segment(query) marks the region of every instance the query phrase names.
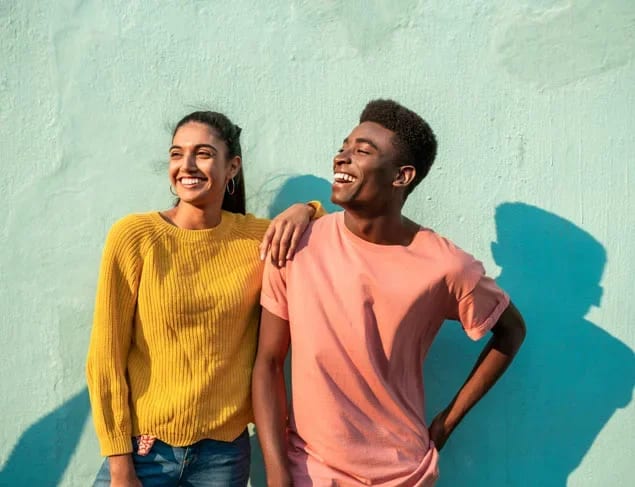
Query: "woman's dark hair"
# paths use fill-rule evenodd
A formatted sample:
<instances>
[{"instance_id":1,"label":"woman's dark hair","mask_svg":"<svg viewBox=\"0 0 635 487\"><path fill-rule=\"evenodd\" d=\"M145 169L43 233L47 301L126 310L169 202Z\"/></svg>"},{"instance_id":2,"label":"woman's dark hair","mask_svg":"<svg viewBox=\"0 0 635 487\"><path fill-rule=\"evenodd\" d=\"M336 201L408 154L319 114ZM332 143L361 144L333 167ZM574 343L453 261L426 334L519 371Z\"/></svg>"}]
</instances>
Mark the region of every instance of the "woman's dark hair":
<instances>
[{"instance_id":1,"label":"woman's dark hair","mask_svg":"<svg viewBox=\"0 0 635 487\"><path fill-rule=\"evenodd\" d=\"M228 117L221 113L210 111L196 111L185 116L175 126L172 136L174 137L179 128L188 123L194 122L204 124L213 129L217 137L226 143L228 150L227 157L230 159L236 156L242 157L240 141L241 128L230 121ZM244 214L246 213L245 190L242 164L234 180L236 186L232 195L225 191L222 205L222 209L230 212Z\"/></svg>"}]
</instances>

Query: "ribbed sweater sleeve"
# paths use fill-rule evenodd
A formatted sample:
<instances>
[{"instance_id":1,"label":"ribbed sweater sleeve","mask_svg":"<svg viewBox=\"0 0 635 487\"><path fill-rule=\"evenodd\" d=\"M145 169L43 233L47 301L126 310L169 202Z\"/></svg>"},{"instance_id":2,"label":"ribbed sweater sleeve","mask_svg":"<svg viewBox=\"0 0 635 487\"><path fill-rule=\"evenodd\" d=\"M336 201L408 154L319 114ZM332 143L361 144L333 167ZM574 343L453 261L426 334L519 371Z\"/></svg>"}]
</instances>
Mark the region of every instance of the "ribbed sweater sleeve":
<instances>
[{"instance_id":1,"label":"ribbed sweater sleeve","mask_svg":"<svg viewBox=\"0 0 635 487\"><path fill-rule=\"evenodd\" d=\"M135 216L128 216L115 224L109 233L104 247L99 276L94 314L94 319L87 361L87 378L93 417L103 456L131 453L131 420L129 406L129 393L126 373L128 354L130 348L139 281L142 265L141 241L142 229L135 225Z\"/></svg>"}]
</instances>

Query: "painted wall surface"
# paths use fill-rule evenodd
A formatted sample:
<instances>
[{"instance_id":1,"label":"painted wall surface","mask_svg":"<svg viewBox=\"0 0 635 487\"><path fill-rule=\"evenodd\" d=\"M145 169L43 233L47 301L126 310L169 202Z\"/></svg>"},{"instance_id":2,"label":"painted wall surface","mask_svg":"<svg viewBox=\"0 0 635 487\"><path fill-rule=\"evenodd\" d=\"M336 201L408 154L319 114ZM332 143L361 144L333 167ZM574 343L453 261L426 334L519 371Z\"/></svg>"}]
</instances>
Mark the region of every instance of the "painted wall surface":
<instances>
[{"instance_id":1,"label":"painted wall surface","mask_svg":"<svg viewBox=\"0 0 635 487\"><path fill-rule=\"evenodd\" d=\"M167 208L171 204L166 169L171 124L196 107L226 111L242 128L250 211L265 216L295 199L328 198L332 156L369 99L391 96L425 116L440 142L438 160L428 177L407 201L406 214L449 237L484 261L487 270L508 290L527 319L528 339L511 370L465 420L442 453L440 486L628 486L635 477L635 409L631 400L635 378L635 301L632 296L635 255L635 89L635 3L631 0L366 0L175 1L63 0L34 2L0 1L0 138L2 145L0 236L0 486L88 486L101 461L89 412L83 372L99 261L105 235L113 221L130 212ZM447 403L468 372L483 343L470 343L455 323L446 323L425 368L429 418ZM263 485L262 465L256 455L252 485Z\"/></svg>"}]
</instances>

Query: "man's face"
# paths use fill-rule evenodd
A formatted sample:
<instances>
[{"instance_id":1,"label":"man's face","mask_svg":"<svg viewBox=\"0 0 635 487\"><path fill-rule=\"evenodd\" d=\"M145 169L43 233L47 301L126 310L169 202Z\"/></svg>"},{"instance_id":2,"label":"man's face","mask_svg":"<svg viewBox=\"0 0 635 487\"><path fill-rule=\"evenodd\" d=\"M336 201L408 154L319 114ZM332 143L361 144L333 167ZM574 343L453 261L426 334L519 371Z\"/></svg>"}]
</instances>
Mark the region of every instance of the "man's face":
<instances>
[{"instance_id":1,"label":"man's face","mask_svg":"<svg viewBox=\"0 0 635 487\"><path fill-rule=\"evenodd\" d=\"M394 132L374 122L364 122L353 129L334 158L333 165L334 177L332 187L331 201L345 208L367 210L384 208L389 201L395 197L393 182L400 168L394 163L398 153L392 142Z\"/></svg>"}]
</instances>

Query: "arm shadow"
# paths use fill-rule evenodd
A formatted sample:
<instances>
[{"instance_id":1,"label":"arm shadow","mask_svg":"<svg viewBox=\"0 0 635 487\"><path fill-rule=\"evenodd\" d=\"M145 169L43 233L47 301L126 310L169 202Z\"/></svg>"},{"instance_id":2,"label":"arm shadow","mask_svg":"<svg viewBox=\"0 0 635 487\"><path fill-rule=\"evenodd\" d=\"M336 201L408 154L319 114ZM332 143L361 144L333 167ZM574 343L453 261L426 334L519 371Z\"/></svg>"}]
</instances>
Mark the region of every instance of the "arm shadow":
<instances>
[{"instance_id":1,"label":"arm shadow","mask_svg":"<svg viewBox=\"0 0 635 487\"><path fill-rule=\"evenodd\" d=\"M0 486L30 486L53 487L59 484L68 466L77 446L89 413L88 389L84 388L57 408L44 416L23 432L9 456L0 474Z\"/></svg>"},{"instance_id":2,"label":"arm shadow","mask_svg":"<svg viewBox=\"0 0 635 487\"><path fill-rule=\"evenodd\" d=\"M630 348L607 332L612 324L606 322L602 328L584 317L592 306L600 307L603 291L600 282L607 259L605 248L592 236L569 221L539 208L521 203L504 203L496 209L497 242L492 244L493 257L502 270L497 282L508 292L523 315L527 325L527 338L510 369L495 387L469 414L452 436L441 455L439 487L461 486L482 487L494 485L515 486L565 487L569 476L580 464L596 437L617 409L625 407L631 402L635 375L635 356ZM425 364L428 421L449 402L468 374L484 342L469 343L456 323L446 323L434 343ZM612 461L626 463L628 452L614 452Z\"/></svg>"},{"instance_id":3,"label":"arm shadow","mask_svg":"<svg viewBox=\"0 0 635 487\"><path fill-rule=\"evenodd\" d=\"M320 202L324 208L329 213L336 212L342 209L338 206L330 202L331 192L331 183L325 179L310 175L290 175L288 176L280 176L272 179L266 185L274 185L279 181L284 181L277 187L275 196L268 208L268 215L271 219L293 204L299 202L304 202L316 200Z\"/></svg>"}]
</instances>

